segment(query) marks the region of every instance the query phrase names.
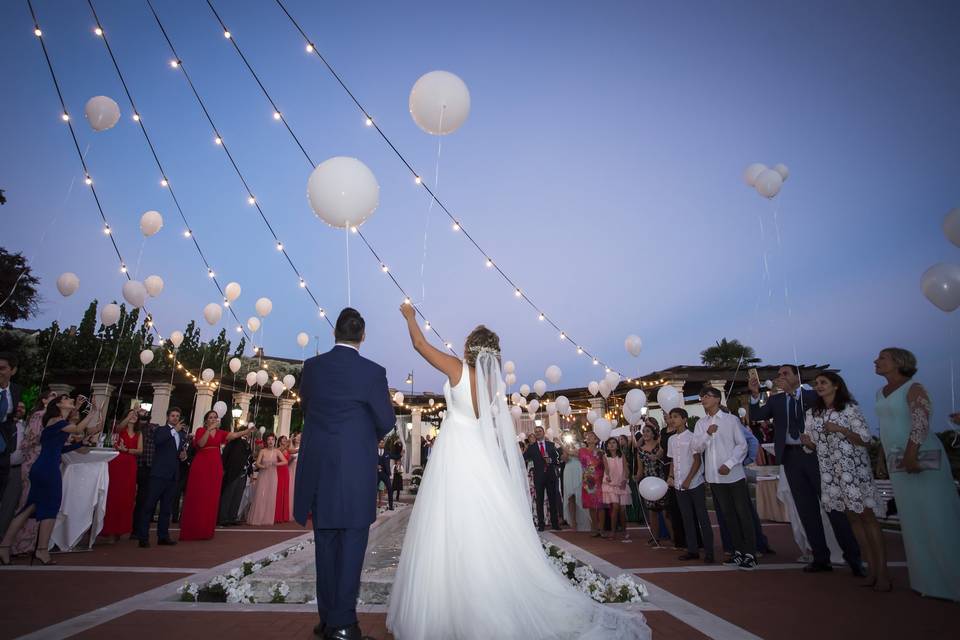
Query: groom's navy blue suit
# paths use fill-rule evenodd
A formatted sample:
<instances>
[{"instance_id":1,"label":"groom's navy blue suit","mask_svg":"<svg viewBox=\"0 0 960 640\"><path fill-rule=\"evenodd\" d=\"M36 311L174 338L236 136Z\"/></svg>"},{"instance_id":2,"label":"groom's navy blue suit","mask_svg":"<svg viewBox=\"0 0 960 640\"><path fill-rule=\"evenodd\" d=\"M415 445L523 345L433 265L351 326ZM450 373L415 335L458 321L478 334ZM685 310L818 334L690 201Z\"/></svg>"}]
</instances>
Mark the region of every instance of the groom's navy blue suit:
<instances>
[{"instance_id":1,"label":"groom's navy blue suit","mask_svg":"<svg viewBox=\"0 0 960 640\"><path fill-rule=\"evenodd\" d=\"M294 519L303 526L311 513L315 535L318 611L322 622L329 627L346 627L357 623L356 605L369 528L376 518L378 467L378 442L395 427L395 416L388 389L385 368L362 357L355 348L338 344L330 352L307 359L302 370L300 394L304 423L295 481Z\"/></svg>"}]
</instances>

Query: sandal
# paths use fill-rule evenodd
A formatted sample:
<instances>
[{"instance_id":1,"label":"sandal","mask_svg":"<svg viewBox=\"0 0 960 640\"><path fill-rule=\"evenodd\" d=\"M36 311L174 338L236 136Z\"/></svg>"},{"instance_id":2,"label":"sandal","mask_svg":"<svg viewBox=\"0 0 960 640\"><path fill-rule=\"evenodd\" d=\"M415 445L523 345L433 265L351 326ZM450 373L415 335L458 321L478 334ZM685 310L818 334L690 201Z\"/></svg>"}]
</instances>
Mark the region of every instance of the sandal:
<instances>
[{"instance_id":1,"label":"sandal","mask_svg":"<svg viewBox=\"0 0 960 640\"><path fill-rule=\"evenodd\" d=\"M4 546L0 546L0 551L6 550L5 554L0 555L0 565L6 566L12 564L12 561L10 553L11 546L8 545Z\"/></svg>"},{"instance_id":2,"label":"sandal","mask_svg":"<svg viewBox=\"0 0 960 640\"><path fill-rule=\"evenodd\" d=\"M40 564L44 566L56 565L57 563L50 555L47 551L47 557L46 561L37 553L39 552L34 552L30 563L32 566L35 560L39 561Z\"/></svg>"}]
</instances>

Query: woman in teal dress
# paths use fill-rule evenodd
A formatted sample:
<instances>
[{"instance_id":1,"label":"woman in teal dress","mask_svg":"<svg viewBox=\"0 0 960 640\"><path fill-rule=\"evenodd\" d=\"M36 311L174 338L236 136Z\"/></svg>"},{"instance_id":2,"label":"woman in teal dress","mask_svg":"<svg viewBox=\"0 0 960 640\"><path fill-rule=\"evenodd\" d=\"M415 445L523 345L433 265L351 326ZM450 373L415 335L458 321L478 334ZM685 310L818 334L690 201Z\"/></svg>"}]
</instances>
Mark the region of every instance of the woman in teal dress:
<instances>
[{"instance_id":1,"label":"woman in teal dress","mask_svg":"<svg viewBox=\"0 0 960 640\"><path fill-rule=\"evenodd\" d=\"M923 595L956 601L960 601L960 556L955 548L960 538L960 502L946 454L939 440L929 428L931 405L924 387L911 379L917 373L917 360L911 352L896 347L882 350L874 363L876 373L887 379L887 384L877 393L876 410L879 419L881 440L888 459L888 467L898 510L906 555L911 588ZM902 463L896 465L893 459L902 457Z\"/></svg>"}]
</instances>

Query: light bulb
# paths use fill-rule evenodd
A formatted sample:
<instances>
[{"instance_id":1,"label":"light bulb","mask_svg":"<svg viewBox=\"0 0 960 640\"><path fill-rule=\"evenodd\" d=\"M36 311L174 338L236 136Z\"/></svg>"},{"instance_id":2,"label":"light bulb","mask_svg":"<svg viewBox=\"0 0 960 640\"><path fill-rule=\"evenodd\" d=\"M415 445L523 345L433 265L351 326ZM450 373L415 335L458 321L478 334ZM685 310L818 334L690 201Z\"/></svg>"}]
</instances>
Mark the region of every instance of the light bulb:
<instances>
[{"instance_id":1,"label":"light bulb","mask_svg":"<svg viewBox=\"0 0 960 640\"><path fill-rule=\"evenodd\" d=\"M452 226L453 231L458 231L460 230L460 226L458 222L454 222Z\"/></svg>"},{"instance_id":2,"label":"light bulb","mask_svg":"<svg viewBox=\"0 0 960 640\"><path fill-rule=\"evenodd\" d=\"M566 333L561 331L560 336L560 340L566 340Z\"/></svg>"},{"instance_id":3,"label":"light bulb","mask_svg":"<svg viewBox=\"0 0 960 640\"><path fill-rule=\"evenodd\" d=\"M91 178L88 176L86 176L85 179L85 183L88 185L92 185L93 183L92 178Z\"/></svg>"},{"instance_id":4,"label":"light bulb","mask_svg":"<svg viewBox=\"0 0 960 640\"><path fill-rule=\"evenodd\" d=\"M102 36L103 34L102 28L98 27L96 29L95 27L94 33L98 36Z\"/></svg>"},{"instance_id":5,"label":"light bulb","mask_svg":"<svg viewBox=\"0 0 960 640\"><path fill-rule=\"evenodd\" d=\"M69 115L67 113L63 113L61 116L61 117L64 122L68 122L70 119Z\"/></svg>"},{"instance_id":6,"label":"light bulb","mask_svg":"<svg viewBox=\"0 0 960 640\"><path fill-rule=\"evenodd\" d=\"M192 233L189 229L188 229L183 232L184 237L188 237L187 238L191 237Z\"/></svg>"},{"instance_id":7,"label":"light bulb","mask_svg":"<svg viewBox=\"0 0 960 640\"><path fill-rule=\"evenodd\" d=\"M383 273L387 273L389 271L389 267L387 265L383 264L381 264L381 269Z\"/></svg>"},{"instance_id":8,"label":"light bulb","mask_svg":"<svg viewBox=\"0 0 960 640\"><path fill-rule=\"evenodd\" d=\"M544 321L545 317L543 313L540 313L538 316L538 320L540 321Z\"/></svg>"},{"instance_id":9,"label":"light bulb","mask_svg":"<svg viewBox=\"0 0 960 640\"><path fill-rule=\"evenodd\" d=\"M415 182L418 186L419 185L422 183L422 180L420 176L416 176L415 178Z\"/></svg>"},{"instance_id":10,"label":"light bulb","mask_svg":"<svg viewBox=\"0 0 960 640\"><path fill-rule=\"evenodd\" d=\"M452 350L452 344L449 342L448 342L444 344L448 350Z\"/></svg>"},{"instance_id":11,"label":"light bulb","mask_svg":"<svg viewBox=\"0 0 960 640\"><path fill-rule=\"evenodd\" d=\"M35 28L34 33L36 37L40 37L42 36L42 32L39 28Z\"/></svg>"},{"instance_id":12,"label":"light bulb","mask_svg":"<svg viewBox=\"0 0 960 640\"><path fill-rule=\"evenodd\" d=\"M217 136L215 139L215 144L218 145L222 145L222 141L221 137Z\"/></svg>"},{"instance_id":13,"label":"light bulb","mask_svg":"<svg viewBox=\"0 0 960 640\"><path fill-rule=\"evenodd\" d=\"M105 225L105 226L103 231L105 235L109 235L111 232L109 225Z\"/></svg>"},{"instance_id":14,"label":"light bulb","mask_svg":"<svg viewBox=\"0 0 960 640\"><path fill-rule=\"evenodd\" d=\"M372 126L373 122L371 118L369 117L367 117L365 121L366 126Z\"/></svg>"},{"instance_id":15,"label":"light bulb","mask_svg":"<svg viewBox=\"0 0 960 640\"><path fill-rule=\"evenodd\" d=\"M518 298L522 296L522 293L520 289L518 288L516 288L514 293L515 297L519 297Z\"/></svg>"},{"instance_id":16,"label":"light bulb","mask_svg":"<svg viewBox=\"0 0 960 640\"><path fill-rule=\"evenodd\" d=\"M283 246L282 242L278 241L276 244L276 248L278 251L282 251L283 250Z\"/></svg>"},{"instance_id":17,"label":"light bulb","mask_svg":"<svg viewBox=\"0 0 960 640\"><path fill-rule=\"evenodd\" d=\"M355 234L358 233L358 229L356 226L352 226L351 228L351 232Z\"/></svg>"},{"instance_id":18,"label":"light bulb","mask_svg":"<svg viewBox=\"0 0 960 640\"><path fill-rule=\"evenodd\" d=\"M404 300L404 304L411 304L411 301L409 297L405 297Z\"/></svg>"},{"instance_id":19,"label":"light bulb","mask_svg":"<svg viewBox=\"0 0 960 640\"><path fill-rule=\"evenodd\" d=\"M215 274L213 270L211 269L209 270L208 271L208 277L210 278L214 278L215 276Z\"/></svg>"},{"instance_id":20,"label":"light bulb","mask_svg":"<svg viewBox=\"0 0 960 640\"><path fill-rule=\"evenodd\" d=\"M306 284L303 278L300 278L299 285L301 288L305 288L306 286Z\"/></svg>"},{"instance_id":21,"label":"light bulb","mask_svg":"<svg viewBox=\"0 0 960 640\"><path fill-rule=\"evenodd\" d=\"M238 325L236 328L236 332L242 332L242 327Z\"/></svg>"},{"instance_id":22,"label":"light bulb","mask_svg":"<svg viewBox=\"0 0 960 640\"><path fill-rule=\"evenodd\" d=\"M325 317L326 315L325 310L321 308L320 310L319 308L319 313L320 317Z\"/></svg>"},{"instance_id":23,"label":"light bulb","mask_svg":"<svg viewBox=\"0 0 960 640\"><path fill-rule=\"evenodd\" d=\"M134 113L132 117L134 121L139 122L140 120L140 116L138 113Z\"/></svg>"},{"instance_id":24,"label":"light bulb","mask_svg":"<svg viewBox=\"0 0 960 640\"><path fill-rule=\"evenodd\" d=\"M577 353L578 355L583 354L583 350L579 345L577 348Z\"/></svg>"},{"instance_id":25,"label":"light bulb","mask_svg":"<svg viewBox=\"0 0 960 640\"><path fill-rule=\"evenodd\" d=\"M179 65L180 64L178 60L171 60L170 63L171 68L177 68Z\"/></svg>"},{"instance_id":26,"label":"light bulb","mask_svg":"<svg viewBox=\"0 0 960 640\"><path fill-rule=\"evenodd\" d=\"M306 46L306 50L308 53L312 53L314 49L314 46L310 43L309 42Z\"/></svg>"},{"instance_id":27,"label":"light bulb","mask_svg":"<svg viewBox=\"0 0 960 640\"><path fill-rule=\"evenodd\" d=\"M256 203L255 197L251 195L247 198L248 204L252 205Z\"/></svg>"},{"instance_id":28,"label":"light bulb","mask_svg":"<svg viewBox=\"0 0 960 640\"><path fill-rule=\"evenodd\" d=\"M599 362L597 358L593 358L592 364L595 365L595 366L599 364Z\"/></svg>"},{"instance_id":29,"label":"light bulb","mask_svg":"<svg viewBox=\"0 0 960 640\"><path fill-rule=\"evenodd\" d=\"M231 34L229 31L225 30L224 33L224 37L228 39L231 38Z\"/></svg>"},{"instance_id":30,"label":"light bulb","mask_svg":"<svg viewBox=\"0 0 960 640\"><path fill-rule=\"evenodd\" d=\"M122 272L120 273L125 273L127 272L127 268L126 265L121 265L120 271ZM149 323L148 324L149 326Z\"/></svg>"},{"instance_id":31,"label":"light bulb","mask_svg":"<svg viewBox=\"0 0 960 640\"><path fill-rule=\"evenodd\" d=\"M487 258L485 264L487 268L491 268L493 267L493 263L491 259L489 258Z\"/></svg>"},{"instance_id":32,"label":"light bulb","mask_svg":"<svg viewBox=\"0 0 960 640\"><path fill-rule=\"evenodd\" d=\"M169 183L168 183L167 179L163 178L164 179L161 179L160 183L162 187L167 187Z\"/></svg>"},{"instance_id":33,"label":"light bulb","mask_svg":"<svg viewBox=\"0 0 960 640\"><path fill-rule=\"evenodd\" d=\"M426 321L424 325L426 331L428 331L431 329L431 325L429 321Z\"/></svg>"},{"instance_id":34,"label":"light bulb","mask_svg":"<svg viewBox=\"0 0 960 640\"><path fill-rule=\"evenodd\" d=\"M276 120L280 120L281 119L281 115L279 112L275 111L273 114L273 118Z\"/></svg>"}]
</instances>

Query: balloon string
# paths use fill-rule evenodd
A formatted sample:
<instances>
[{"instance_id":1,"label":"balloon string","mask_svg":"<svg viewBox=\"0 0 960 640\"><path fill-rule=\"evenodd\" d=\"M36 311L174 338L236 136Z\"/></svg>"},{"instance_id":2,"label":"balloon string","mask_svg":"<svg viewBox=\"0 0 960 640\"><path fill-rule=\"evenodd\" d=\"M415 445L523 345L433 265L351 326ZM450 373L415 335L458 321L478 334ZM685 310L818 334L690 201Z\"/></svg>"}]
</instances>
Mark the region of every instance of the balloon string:
<instances>
[{"instance_id":1,"label":"balloon string","mask_svg":"<svg viewBox=\"0 0 960 640\"><path fill-rule=\"evenodd\" d=\"M349 224L345 223L344 228L345 229L346 257L346 273L347 287L348 307L352 305L351 296L350 267L349 238L350 231Z\"/></svg>"},{"instance_id":2,"label":"balloon string","mask_svg":"<svg viewBox=\"0 0 960 640\"><path fill-rule=\"evenodd\" d=\"M146 237L144 237L141 242L139 249L136 263L134 273L134 279L137 279L146 240Z\"/></svg>"},{"instance_id":3,"label":"balloon string","mask_svg":"<svg viewBox=\"0 0 960 640\"><path fill-rule=\"evenodd\" d=\"M432 196L429 199L428 208L425 217L425 223L423 243L423 252L420 271L421 285L421 303L425 303L426 299L425 292L425 267L427 259L428 239L428 234L432 210L434 206L435 200ZM437 156L435 166L435 178L433 188L435 193L439 191L439 176L443 134L438 135ZM441 107L439 126L438 130L442 132L443 119L445 112L445 108Z\"/></svg>"},{"instance_id":4,"label":"balloon string","mask_svg":"<svg viewBox=\"0 0 960 640\"><path fill-rule=\"evenodd\" d=\"M133 353L132 349L128 356L124 370L117 392L117 410L115 415L119 416L121 412L121 407L122 391L126 377L129 370L129 366ZM140 342L137 349L139 356L139 351L141 351L143 346L143 336L140 336Z\"/></svg>"},{"instance_id":5,"label":"balloon string","mask_svg":"<svg viewBox=\"0 0 960 640\"><path fill-rule=\"evenodd\" d=\"M178 352L179 348L177 346L174 351L174 360L170 378L170 384L172 385L177 367L178 357Z\"/></svg>"},{"instance_id":6,"label":"balloon string","mask_svg":"<svg viewBox=\"0 0 960 640\"><path fill-rule=\"evenodd\" d=\"M117 335L117 341L114 356L109 369L106 382L109 384L116 361L118 357L120 342L128 320L130 315L129 313L124 316L119 332Z\"/></svg>"},{"instance_id":7,"label":"balloon string","mask_svg":"<svg viewBox=\"0 0 960 640\"><path fill-rule=\"evenodd\" d=\"M951 407L951 413L956 413L957 409L956 404L955 365L954 351L956 344L956 334L953 322L948 322L950 327L950 343L951 347L950 364Z\"/></svg>"},{"instance_id":8,"label":"balloon string","mask_svg":"<svg viewBox=\"0 0 960 640\"><path fill-rule=\"evenodd\" d=\"M139 394L143 379L145 367L146 366L142 364L141 368L141 372L137 387L135 394L135 398L139 399Z\"/></svg>"},{"instance_id":9,"label":"balloon string","mask_svg":"<svg viewBox=\"0 0 960 640\"><path fill-rule=\"evenodd\" d=\"M103 349L104 344L104 340L101 335L99 339L99 348L98 353L93 369L90 386L91 394L92 395L93 386L95 379L97 368Z\"/></svg>"},{"instance_id":10,"label":"balloon string","mask_svg":"<svg viewBox=\"0 0 960 640\"><path fill-rule=\"evenodd\" d=\"M217 385L216 396L215 400L219 402L219 397L223 379L223 371L229 352L229 347L225 345L224 350L224 354L221 360L221 364L220 368L219 379L220 383Z\"/></svg>"},{"instance_id":11,"label":"balloon string","mask_svg":"<svg viewBox=\"0 0 960 640\"><path fill-rule=\"evenodd\" d=\"M60 326L59 324L62 313L62 304L58 314L57 319L54 324L57 330L52 335L50 345L46 357L39 387L42 390L45 378L51 353L54 346L55 340L60 330Z\"/></svg>"}]
</instances>

